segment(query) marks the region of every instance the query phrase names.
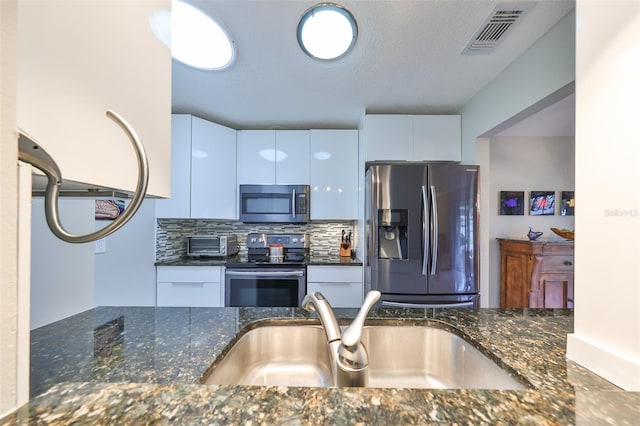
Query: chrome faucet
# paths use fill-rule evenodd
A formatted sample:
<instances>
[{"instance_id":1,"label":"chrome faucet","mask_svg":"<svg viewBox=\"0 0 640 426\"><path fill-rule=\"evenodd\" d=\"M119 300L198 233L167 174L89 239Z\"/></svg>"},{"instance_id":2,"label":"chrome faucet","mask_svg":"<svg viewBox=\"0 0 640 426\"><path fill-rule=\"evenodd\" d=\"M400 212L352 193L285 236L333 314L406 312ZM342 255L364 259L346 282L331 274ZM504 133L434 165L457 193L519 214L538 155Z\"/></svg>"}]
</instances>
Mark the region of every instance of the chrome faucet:
<instances>
[{"instance_id":1,"label":"chrome faucet","mask_svg":"<svg viewBox=\"0 0 640 426\"><path fill-rule=\"evenodd\" d=\"M371 309L381 296L379 291L369 291L358 313L352 322L342 334L331 306L326 298L319 292L308 293L302 301L302 308L310 312L316 312L319 317L327 338L329 354L330 358L334 385L340 387L363 387L368 385L368 354L366 348L361 342L361 337L365 319Z\"/></svg>"}]
</instances>

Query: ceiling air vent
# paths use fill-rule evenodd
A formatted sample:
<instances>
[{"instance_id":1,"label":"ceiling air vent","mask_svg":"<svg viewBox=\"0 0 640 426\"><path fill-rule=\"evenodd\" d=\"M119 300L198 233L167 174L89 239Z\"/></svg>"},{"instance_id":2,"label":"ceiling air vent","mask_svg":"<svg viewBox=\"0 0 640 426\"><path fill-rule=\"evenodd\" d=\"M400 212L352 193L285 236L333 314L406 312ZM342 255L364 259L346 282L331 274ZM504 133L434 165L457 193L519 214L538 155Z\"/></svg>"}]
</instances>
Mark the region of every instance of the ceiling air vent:
<instances>
[{"instance_id":1,"label":"ceiling air vent","mask_svg":"<svg viewBox=\"0 0 640 426\"><path fill-rule=\"evenodd\" d=\"M537 3L533 2L503 3L497 5L489 16L483 23L480 28L474 35L471 40L465 47L462 54L491 53L510 31L521 21L523 17Z\"/></svg>"}]
</instances>

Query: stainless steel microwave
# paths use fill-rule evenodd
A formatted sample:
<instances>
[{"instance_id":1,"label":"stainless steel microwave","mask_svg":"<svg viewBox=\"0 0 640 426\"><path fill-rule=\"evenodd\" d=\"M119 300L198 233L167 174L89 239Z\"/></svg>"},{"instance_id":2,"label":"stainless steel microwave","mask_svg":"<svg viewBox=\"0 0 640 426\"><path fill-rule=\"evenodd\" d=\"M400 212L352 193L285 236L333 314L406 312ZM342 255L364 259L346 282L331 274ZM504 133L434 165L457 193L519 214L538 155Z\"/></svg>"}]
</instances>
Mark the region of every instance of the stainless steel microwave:
<instances>
[{"instance_id":1,"label":"stainless steel microwave","mask_svg":"<svg viewBox=\"0 0 640 426\"><path fill-rule=\"evenodd\" d=\"M239 221L250 223L309 223L310 205L309 199L310 191L309 185L240 185L239 210Z\"/></svg>"},{"instance_id":2,"label":"stainless steel microwave","mask_svg":"<svg viewBox=\"0 0 640 426\"><path fill-rule=\"evenodd\" d=\"M239 250L236 236L195 235L187 237L187 256L192 257L197 257L201 256L206 257L221 257L230 256L238 253Z\"/></svg>"}]
</instances>

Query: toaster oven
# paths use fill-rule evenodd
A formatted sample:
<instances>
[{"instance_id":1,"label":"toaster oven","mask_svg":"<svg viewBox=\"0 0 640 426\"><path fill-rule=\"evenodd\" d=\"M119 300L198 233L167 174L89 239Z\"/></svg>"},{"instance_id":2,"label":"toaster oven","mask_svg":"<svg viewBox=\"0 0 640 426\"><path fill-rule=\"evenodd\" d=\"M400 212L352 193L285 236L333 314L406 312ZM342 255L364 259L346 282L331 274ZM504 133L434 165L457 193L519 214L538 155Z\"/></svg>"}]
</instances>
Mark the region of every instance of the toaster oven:
<instances>
[{"instance_id":1,"label":"toaster oven","mask_svg":"<svg viewBox=\"0 0 640 426\"><path fill-rule=\"evenodd\" d=\"M230 236L204 235L196 235L187 237L187 256L192 257L224 257L233 255L238 253L237 237L232 235Z\"/></svg>"}]
</instances>

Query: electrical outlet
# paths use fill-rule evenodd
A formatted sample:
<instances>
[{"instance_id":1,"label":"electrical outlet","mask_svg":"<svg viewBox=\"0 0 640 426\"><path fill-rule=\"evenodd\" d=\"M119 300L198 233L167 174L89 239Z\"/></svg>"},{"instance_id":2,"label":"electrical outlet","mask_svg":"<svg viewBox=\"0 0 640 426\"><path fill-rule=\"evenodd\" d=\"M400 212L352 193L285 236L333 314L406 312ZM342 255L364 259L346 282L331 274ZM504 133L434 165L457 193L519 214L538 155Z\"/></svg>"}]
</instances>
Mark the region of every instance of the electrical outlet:
<instances>
[{"instance_id":1,"label":"electrical outlet","mask_svg":"<svg viewBox=\"0 0 640 426\"><path fill-rule=\"evenodd\" d=\"M95 253L97 254L106 252L106 237L95 241Z\"/></svg>"}]
</instances>

